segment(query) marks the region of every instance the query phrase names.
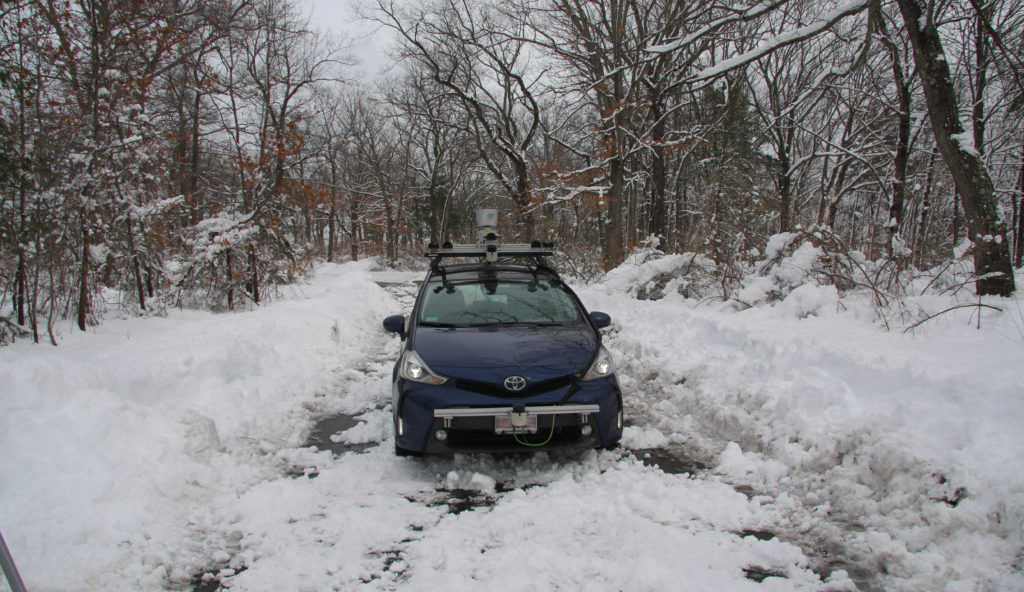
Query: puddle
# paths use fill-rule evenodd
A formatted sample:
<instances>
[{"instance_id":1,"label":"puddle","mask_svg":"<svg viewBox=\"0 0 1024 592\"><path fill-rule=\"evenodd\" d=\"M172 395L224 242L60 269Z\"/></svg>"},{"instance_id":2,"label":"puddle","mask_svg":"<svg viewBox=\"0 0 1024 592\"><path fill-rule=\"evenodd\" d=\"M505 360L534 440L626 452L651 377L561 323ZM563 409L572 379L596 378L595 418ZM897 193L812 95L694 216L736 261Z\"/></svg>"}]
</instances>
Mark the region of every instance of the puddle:
<instances>
[{"instance_id":1,"label":"puddle","mask_svg":"<svg viewBox=\"0 0 1024 592\"><path fill-rule=\"evenodd\" d=\"M192 592L217 592L220 588L220 581L214 577L206 581L205 582L202 576L194 578L192 588L191 587Z\"/></svg>"},{"instance_id":2,"label":"puddle","mask_svg":"<svg viewBox=\"0 0 1024 592\"><path fill-rule=\"evenodd\" d=\"M285 472L285 475L292 478L304 477L309 479L313 479L319 476L319 472L315 466L294 466Z\"/></svg>"},{"instance_id":3,"label":"puddle","mask_svg":"<svg viewBox=\"0 0 1024 592\"><path fill-rule=\"evenodd\" d=\"M680 450L658 449L643 449L633 451L634 455L641 460L644 465L658 468L667 474L695 474L707 470L707 465L686 455Z\"/></svg>"},{"instance_id":4,"label":"puddle","mask_svg":"<svg viewBox=\"0 0 1024 592\"><path fill-rule=\"evenodd\" d=\"M877 574L870 569L852 559L845 557L841 548L835 547L831 548L823 547L814 550L807 554L811 564L811 569L824 580L831 574L841 570L846 572L849 578L855 585L857 590L861 592L881 592L886 589L877 583Z\"/></svg>"},{"instance_id":5,"label":"puddle","mask_svg":"<svg viewBox=\"0 0 1024 592\"><path fill-rule=\"evenodd\" d=\"M738 492L742 494L748 498L752 498L759 495L764 495L758 491L751 486L747 485L733 485L733 489Z\"/></svg>"},{"instance_id":6,"label":"puddle","mask_svg":"<svg viewBox=\"0 0 1024 592\"><path fill-rule=\"evenodd\" d=\"M784 532L780 535L772 531L752 529L746 529L735 533L742 537L751 536L761 541L780 540L800 547L808 559L810 569L825 582L836 571L845 571L858 592L882 592L886 589L877 583L877 573L856 558L850 555L842 540L827 536L828 528L818 531L818 527L812 527L811 531L798 534ZM759 583L770 577L785 577L785 575L755 566L745 569L748 578ZM841 526L841 534L861 529L857 525L841 522L830 526ZM754 489L745 486L733 487L750 498L758 494Z\"/></svg>"},{"instance_id":7,"label":"puddle","mask_svg":"<svg viewBox=\"0 0 1024 592\"><path fill-rule=\"evenodd\" d=\"M370 584L376 581L382 580L387 573L395 577L400 580L408 566L405 562L404 557L404 551L400 549L388 549L368 552L367 556L381 561L381 570L373 573L367 577L361 579L362 584Z\"/></svg>"},{"instance_id":8,"label":"puddle","mask_svg":"<svg viewBox=\"0 0 1024 592\"><path fill-rule=\"evenodd\" d=\"M824 581L833 573L840 570L845 571L859 592L882 592L875 582L874 574L869 570L835 553L838 549L831 552L826 548L808 548L804 545L804 550L811 564L809 568ZM756 566L750 566L744 569L745 577L760 584L769 577L787 578L786 574L780 571ZM761 541L767 541L779 538L774 532L762 530L747 529L736 533L742 537L753 537ZM788 541L800 546L799 541Z\"/></svg>"},{"instance_id":9,"label":"puddle","mask_svg":"<svg viewBox=\"0 0 1024 592\"><path fill-rule=\"evenodd\" d=\"M749 530L743 530L738 534L742 537L746 537L751 536L761 541L767 541L776 538L775 533L769 531Z\"/></svg>"},{"instance_id":10,"label":"puddle","mask_svg":"<svg viewBox=\"0 0 1024 592\"><path fill-rule=\"evenodd\" d=\"M332 441L331 436L357 426L360 422L355 416L341 414L325 417L318 420L306 444L322 450L328 450L337 455L353 452L362 452L379 444L377 443L350 444Z\"/></svg>"},{"instance_id":11,"label":"puddle","mask_svg":"<svg viewBox=\"0 0 1024 592\"><path fill-rule=\"evenodd\" d=\"M856 588L859 592L881 592L886 589L882 587L876 582L876 575L870 570L845 560L836 560L821 568L812 568L824 581L831 574L837 571L843 570L854 584Z\"/></svg>"},{"instance_id":12,"label":"puddle","mask_svg":"<svg viewBox=\"0 0 1024 592\"><path fill-rule=\"evenodd\" d=\"M437 495L431 499L425 500L410 496L405 497L408 501L416 503L423 503L428 507L446 507L449 514L458 514L480 508L491 508L497 503L498 499L496 493L489 493L478 490L455 488L450 489L440 488L436 490Z\"/></svg>"},{"instance_id":13,"label":"puddle","mask_svg":"<svg viewBox=\"0 0 1024 592\"><path fill-rule=\"evenodd\" d=\"M786 578L786 574L781 571L763 568L755 566L751 566L743 569L746 578L755 582L760 583L771 577Z\"/></svg>"},{"instance_id":14,"label":"puddle","mask_svg":"<svg viewBox=\"0 0 1024 592\"><path fill-rule=\"evenodd\" d=\"M190 592L217 592L228 589L221 586L221 577L228 577L245 571L244 567L237 570L227 569L206 571L193 577Z\"/></svg>"}]
</instances>

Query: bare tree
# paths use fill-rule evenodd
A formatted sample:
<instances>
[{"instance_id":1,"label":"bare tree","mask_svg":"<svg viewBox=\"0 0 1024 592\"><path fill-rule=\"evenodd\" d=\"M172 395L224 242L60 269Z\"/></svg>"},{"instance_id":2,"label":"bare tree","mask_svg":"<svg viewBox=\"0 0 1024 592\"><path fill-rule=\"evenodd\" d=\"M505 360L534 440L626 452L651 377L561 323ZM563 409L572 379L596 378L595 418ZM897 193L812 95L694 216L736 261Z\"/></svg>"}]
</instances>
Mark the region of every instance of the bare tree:
<instances>
[{"instance_id":1,"label":"bare tree","mask_svg":"<svg viewBox=\"0 0 1024 592\"><path fill-rule=\"evenodd\" d=\"M920 4L915 0L897 0L913 49L914 59L923 84L924 93L938 149L951 172L957 189L962 198L971 240L974 244L974 256L978 293L1007 296L1013 293L1015 289L1006 228L1000 214L994 186L980 155L973 145L973 135L966 133L959 115L959 103L939 33L935 4L931 2Z\"/></svg>"},{"instance_id":2,"label":"bare tree","mask_svg":"<svg viewBox=\"0 0 1024 592\"><path fill-rule=\"evenodd\" d=\"M405 46L402 55L416 61L435 83L455 98L466 114L467 131L475 143L479 156L510 198L513 206L513 220L522 222L521 235L531 237L534 231L534 203L531 187L532 169L528 151L536 140L541 111L534 95L535 75L527 71L529 57L522 24L505 17L485 3L472 3L467 0L448 0L430 5L429 12L422 7L400 11L393 1L379 0L378 5L381 21L398 32Z\"/></svg>"},{"instance_id":3,"label":"bare tree","mask_svg":"<svg viewBox=\"0 0 1024 592\"><path fill-rule=\"evenodd\" d=\"M467 116L459 107L458 100L442 86L437 84L431 74L414 67L401 81L401 85L386 91L385 99L396 110L396 117L410 130L411 164L416 176L414 202L412 206L417 213L417 228L422 228L422 221L426 220L426 229L430 242L439 243L448 237L450 216L453 209L470 207L465 203L457 200L459 190L472 170L477 159L467 147L474 143L468 131Z\"/></svg>"},{"instance_id":4,"label":"bare tree","mask_svg":"<svg viewBox=\"0 0 1024 592\"><path fill-rule=\"evenodd\" d=\"M218 252L223 254L228 307L232 308L237 288L244 288L244 292L255 304L261 301L261 284L270 276L272 280L295 261L293 245L282 223L300 190L299 185L287 185L290 177L302 178L297 171L303 156L305 136L301 125L306 116L302 107L310 101L316 84L333 79L332 67L340 62L339 47L326 44L309 30L292 6L281 0L258 0L244 14L229 42L218 47L218 60L224 70L220 74L222 89L215 98L226 140L225 152L232 155L234 180L229 188L232 198L217 224L201 223L195 231L208 236L197 238L202 245L216 244Z\"/></svg>"},{"instance_id":5,"label":"bare tree","mask_svg":"<svg viewBox=\"0 0 1024 592\"><path fill-rule=\"evenodd\" d=\"M71 166L63 189L77 210L78 275L77 324L84 331L90 314L90 296L95 284L92 272L102 268L108 280L117 262L116 251L111 249L115 234L121 231L131 253L127 260L137 274L139 257L134 244L135 229L130 208L157 195L148 173L156 163L157 130L145 113L154 80L175 67L193 53L190 36L195 31L197 2L158 4L131 2L96 3L92 2L58 3L48 0L36 0L35 9L51 30L55 45L47 57L57 66L58 76L77 112L73 123L79 128L76 164ZM145 304L140 290L140 306Z\"/></svg>"}]
</instances>

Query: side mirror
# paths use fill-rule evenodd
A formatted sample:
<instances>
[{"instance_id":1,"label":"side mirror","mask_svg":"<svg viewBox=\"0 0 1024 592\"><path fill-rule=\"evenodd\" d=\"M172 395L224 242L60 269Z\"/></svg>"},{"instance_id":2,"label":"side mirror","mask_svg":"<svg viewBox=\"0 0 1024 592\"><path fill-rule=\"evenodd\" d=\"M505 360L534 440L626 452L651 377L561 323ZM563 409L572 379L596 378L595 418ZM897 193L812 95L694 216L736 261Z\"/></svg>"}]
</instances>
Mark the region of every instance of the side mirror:
<instances>
[{"instance_id":1,"label":"side mirror","mask_svg":"<svg viewBox=\"0 0 1024 592\"><path fill-rule=\"evenodd\" d=\"M393 315L385 318L383 321L383 327L386 331L396 333L404 340L406 336L405 331L405 317L402 315Z\"/></svg>"},{"instance_id":2,"label":"side mirror","mask_svg":"<svg viewBox=\"0 0 1024 592\"><path fill-rule=\"evenodd\" d=\"M611 316L603 312L594 311L590 313L590 319L598 329L601 329L607 327L611 324Z\"/></svg>"}]
</instances>

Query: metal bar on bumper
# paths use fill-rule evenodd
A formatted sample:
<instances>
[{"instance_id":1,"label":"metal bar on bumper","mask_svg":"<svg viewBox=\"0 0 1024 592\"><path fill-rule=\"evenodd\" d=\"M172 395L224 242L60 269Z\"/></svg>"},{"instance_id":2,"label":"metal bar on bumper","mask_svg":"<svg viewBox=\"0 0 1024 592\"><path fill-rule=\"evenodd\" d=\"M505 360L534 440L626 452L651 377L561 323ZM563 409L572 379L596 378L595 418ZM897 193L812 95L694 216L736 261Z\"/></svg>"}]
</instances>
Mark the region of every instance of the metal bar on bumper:
<instances>
[{"instance_id":1,"label":"metal bar on bumper","mask_svg":"<svg viewBox=\"0 0 1024 592\"><path fill-rule=\"evenodd\" d=\"M513 406L506 407L464 408L434 409L434 418L479 417L490 417L513 414ZM581 405L527 406L522 411L528 414L541 415L553 415L597 413L601 410L598 404L583 404Z\"/></svg>"}]
</instances>

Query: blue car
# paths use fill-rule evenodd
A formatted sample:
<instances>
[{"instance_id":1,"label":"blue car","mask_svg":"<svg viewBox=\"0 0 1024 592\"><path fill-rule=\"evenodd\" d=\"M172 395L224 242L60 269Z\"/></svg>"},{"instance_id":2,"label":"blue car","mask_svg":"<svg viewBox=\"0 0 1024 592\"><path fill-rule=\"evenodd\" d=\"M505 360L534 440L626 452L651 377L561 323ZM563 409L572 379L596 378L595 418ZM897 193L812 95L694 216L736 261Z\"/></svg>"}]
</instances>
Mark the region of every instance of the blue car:
<instances>
[{"instance_id":1,"label":"blue car","mask_svg":"<svg viewBox=\"0 0 1024 592\"><path fill-rule=\"evenodd\" d=\"M398 334L404 342L393 376L393 411L396 455L447 454L458 452L520 452L559 448L613 448L620 440L623 427L623 403L611 356L602 345L600 329L610 324L610 317L602 312L588 313L576 295L546 263L548 252L536 242L532 245L433 248L428 256L434 258L409 318L398 315L384 319L384 329ZM444 265L444 257L483 257L479 262Z\"/></svg>"}]
</instances>

